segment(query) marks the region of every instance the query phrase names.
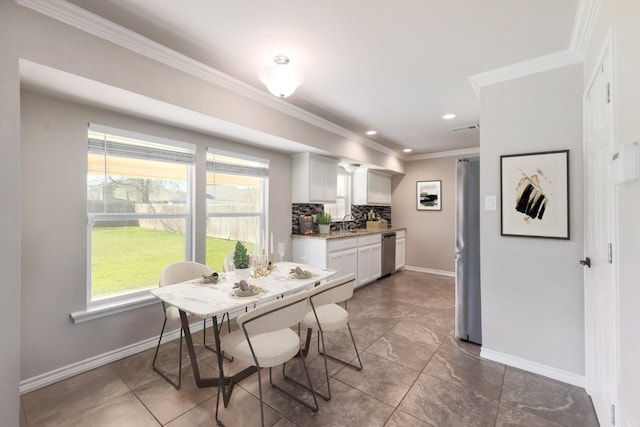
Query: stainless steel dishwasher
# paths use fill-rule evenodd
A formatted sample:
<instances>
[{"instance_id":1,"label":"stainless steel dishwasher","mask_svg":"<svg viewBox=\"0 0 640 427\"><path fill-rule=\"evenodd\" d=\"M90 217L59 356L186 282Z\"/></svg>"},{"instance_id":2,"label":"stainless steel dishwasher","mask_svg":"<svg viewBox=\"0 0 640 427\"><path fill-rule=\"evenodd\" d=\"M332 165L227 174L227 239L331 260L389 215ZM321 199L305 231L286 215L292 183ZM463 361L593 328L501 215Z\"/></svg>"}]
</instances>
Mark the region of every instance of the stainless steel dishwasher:
<instances>
[{"instance_id":1,"label":"stainless steel dishwasher","mask_svg":"<svg viewBox=\"0 0 640 427\"><path fill-rule=\"evenodd\" d=\"M381 278L392 273L395 271L395 266L396 238L396 232L389 232L387 233L382 233L381 250Z\"/></svg>"}]
</instances>

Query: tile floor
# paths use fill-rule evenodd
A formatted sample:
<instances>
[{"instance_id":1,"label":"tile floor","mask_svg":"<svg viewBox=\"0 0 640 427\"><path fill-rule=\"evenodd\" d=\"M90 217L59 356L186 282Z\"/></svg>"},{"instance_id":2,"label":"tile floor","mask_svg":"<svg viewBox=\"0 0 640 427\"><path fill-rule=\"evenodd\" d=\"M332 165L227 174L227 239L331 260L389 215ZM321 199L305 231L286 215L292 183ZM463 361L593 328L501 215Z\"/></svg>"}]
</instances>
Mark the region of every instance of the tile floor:
<instances>
[{"instance_id":1,"label":"tile floor","mask_svg":"<svg viewBox=\"0 0 640 427\"><path fill-rule=\"evenodd\" d=\"M480 347L454 339L453 278L403 271L358 290L349 302L351 324L365 368L360 372L330 362L332 400L327 402L319 398L320 411L314 413L269 387L267 375L263 375L266 424L279 427L304 426L572 426L586 427L598 425L590 399L582 389L479 358ZM196 388L187 357L183 368L183 382L180 390L176 390L151 370L152 349L21 396L21 426L215 426L216 388ZM228 427L260 425L257 374L239 383L234 389L229 407L220 411L220 418ZM334 354L348 358L355 357L346 335L337 332L327 336L327 344ZM217 375L214 354L201 347L202 337L200 332L196 338L202 375ZM165 368L176 369L178 345L175 341L162 346L160 363ZM323 359L313 350L307 358L314 384L322 385ZM290 371L295 374L300 369L294 363ZM228 362L229 371L241 368ZM282 381L279 370L275 381ZM310 399L309 392L299 394Z\"/></svg>"}]
</instances>

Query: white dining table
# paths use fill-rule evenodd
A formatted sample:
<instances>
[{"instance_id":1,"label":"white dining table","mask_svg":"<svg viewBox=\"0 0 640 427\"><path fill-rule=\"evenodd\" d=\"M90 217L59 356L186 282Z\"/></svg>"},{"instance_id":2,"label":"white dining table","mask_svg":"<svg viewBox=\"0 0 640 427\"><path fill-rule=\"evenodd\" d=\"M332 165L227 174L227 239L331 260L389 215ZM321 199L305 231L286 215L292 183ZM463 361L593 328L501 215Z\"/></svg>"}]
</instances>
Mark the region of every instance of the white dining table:
<instances>
[{"instance_id":1,"label":"white dining table","mask_svg":"<svg viewBox=\"0 0 640 427\"><path fill-rule=\"evenodd\" d=\"M233 285L239 281L234 272L220 274L216 284L204 284L201 280L197 280L169 285L151 290L151 293L166 304L177 307L180 313L181 322L195 380L198 387L206 387L221 386L225 408L227 406L234 384L254 372L255 368L251 367L231 376L224 376L222 351L216 351L218 361L219 377L201 378L194 348L187 315L192 315L204 319L211 318L213 322L213 330L216 349L220 349L220 332L217 319L221 316L252 309L258 305L302 290L309 289L336 274L335 270L317 268L290 262L281 262L275 264L272 272L267 276L245 279L248 283L258 288L259 292L251 296L237 296ZM300 277L290 272L297 267L309 272L311 277Z\"/></svg>"}]
</instances>

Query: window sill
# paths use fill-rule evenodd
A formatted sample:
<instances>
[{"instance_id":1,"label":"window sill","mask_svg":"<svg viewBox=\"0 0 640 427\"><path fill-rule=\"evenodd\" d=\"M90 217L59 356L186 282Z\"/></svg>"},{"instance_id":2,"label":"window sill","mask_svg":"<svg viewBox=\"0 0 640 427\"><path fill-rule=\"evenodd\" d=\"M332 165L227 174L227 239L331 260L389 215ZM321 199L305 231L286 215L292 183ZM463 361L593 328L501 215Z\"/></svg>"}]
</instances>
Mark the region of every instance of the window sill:
<instances>
[{"instance_id":1,"label":"window sill","mask_svg":"<svg viewBox=\"0 0 640 427\"><path fill-rule=\"evenodd\" d=\"M143 307L154 304L160 303L160 301L154 296L149 293L141 296L131 298L124 301L120 301L89 307L85 310L70 313L70 316L74 323L76 324L103 317Z\"/></svg>"}]
</instances>

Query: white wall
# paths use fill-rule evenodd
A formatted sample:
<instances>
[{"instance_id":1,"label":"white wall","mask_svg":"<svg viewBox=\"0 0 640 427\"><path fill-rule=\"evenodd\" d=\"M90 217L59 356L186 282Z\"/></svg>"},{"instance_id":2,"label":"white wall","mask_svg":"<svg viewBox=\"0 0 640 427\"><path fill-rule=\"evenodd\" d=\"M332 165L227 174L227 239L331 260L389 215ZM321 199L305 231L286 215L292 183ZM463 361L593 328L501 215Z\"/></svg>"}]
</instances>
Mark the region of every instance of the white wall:
<instances>
[{"instance_id":1,"label":"white wall","mask_svg":"<svg viewBox=\"0 0 640 427\"><path fill-rule=\"evenodd\" d=\"M619 332L620 354L618 395L616 425L627 427L640 425L640 338L639 330L640 320L640 228L637 214L640 209L640 181L618 186L618 247L616 253L619 269ZM603 1L599 16L587 50L584 70L586 82L590 77L598 58L606 34L613 25L615 50L616 84L613 94L613 101L617 116L616 132L618 144L640 141L640 51L637 44L640 39L640 4L637 0Z\"/></svg>"},{"instance_id":2,"label":"white wall","mask_svg":"<svg viewBox=\"0 0 640 427\"><path fill-rule=\"evenodd\" d=\"M0 336L2 340L0 347L0 426L19 426L19 400L18 395L20 360L20 230L20 176L19 172L20 156L20 129L18 69L17 55L12 44L8 42L11 38L8 30L11 28L7 2L0 2L0 68L0 226L0 270L2 274L0 281Z\"/></svg>"},{"instance_id":3,"label":"white wall","mask_svg":"<svg viewBox=\"0 0 640 427\"><path fill-rule=\"evenodd\" d=\"M582 189L582 66L575 65L485 87L481 91L480 155L481 159L481 201L487 195L500 196L500 155L536 152L565 149L570 149L570 240L561 240L515 237L500 237L500 202L497 211L481 211L481 257L483 356L505 355L512 362L516 360L546 370L546 376L556 371L555 377L578 384L584 376L583 271L578 262L583 252Z\"/></svg>"}]
</instances>

